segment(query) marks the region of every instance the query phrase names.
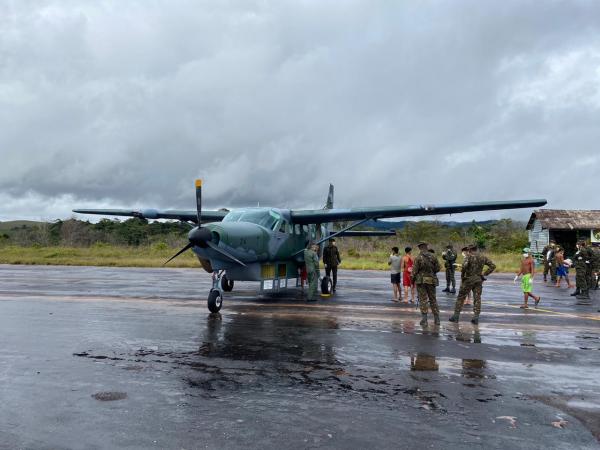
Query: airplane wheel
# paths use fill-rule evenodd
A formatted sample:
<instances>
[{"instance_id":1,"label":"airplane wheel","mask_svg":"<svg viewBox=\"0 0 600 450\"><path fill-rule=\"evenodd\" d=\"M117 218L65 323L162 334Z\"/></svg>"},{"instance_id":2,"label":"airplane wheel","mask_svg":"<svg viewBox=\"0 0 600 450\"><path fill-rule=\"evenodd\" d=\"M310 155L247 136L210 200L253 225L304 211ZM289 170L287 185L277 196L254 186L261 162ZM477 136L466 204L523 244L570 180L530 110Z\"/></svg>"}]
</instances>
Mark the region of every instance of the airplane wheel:
<instances>
[{"instance_id":1,"label":"airplane wheel","mask_svg":"<svg viewBox=\"0 0 600 450\"><path fill-rule=\"evenodd\" d=\"M332 293L332 281L330 277L326 276L322 278L321 283L321 293L325 295L328 295Z\"/></svg>"},{"instance_id":2,"label":"airplane wheel","mask_svg":"<svg viewBox=\"0 0 600 450\"><path fill-rule=\"evenodd\" d=\"M230 292L233 290L234 284L234 280L229 280L224 274L221 279L221 286L224 292Z\"/></svg>"},{"instance_id":3,"label":"airplane wheel","mask_svg":"<svg viewBox=\"0 0 600 450\"><path fill-rule=\"evenodd\" d=\"M210 312L215 313L219 312L222 306L222 298L221 294L218 289L214 289L210 291L207 302Z\"/></svg>"}]
</instances>

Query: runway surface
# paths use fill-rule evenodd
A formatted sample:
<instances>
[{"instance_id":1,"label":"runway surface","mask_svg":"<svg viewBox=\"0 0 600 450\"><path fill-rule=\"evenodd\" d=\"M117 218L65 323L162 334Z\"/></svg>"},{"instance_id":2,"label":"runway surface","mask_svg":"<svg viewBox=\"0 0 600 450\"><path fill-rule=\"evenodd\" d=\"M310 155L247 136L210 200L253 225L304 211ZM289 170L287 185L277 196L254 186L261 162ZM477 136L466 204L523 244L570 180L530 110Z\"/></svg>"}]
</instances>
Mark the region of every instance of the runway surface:
<instances>
[{"instance_id":1,"label":"runway surface","mask_svg":"<svg viewBox=\"0 0 600 450\"><path fill-rule=\"evenodd\" d=\"M521 292L510 275L492 275L485 284L481 325L473 327L466 312L458 325L447 322L456 297L438 293L442 312L442 326L420 327L420 314L413 306L393 304L387 272L340 271L338 294L314 304L306 304L298 290L276 298L257 296L254 283L238 283L225 300L221 314L211 315L205 307L211 277L200 270L17 266L0 265L0 448L57 449L334 448L600 448L600 302L596 292L593 306L575 306L566 289L555 289L535 280L535 291L543 296L539 310L520 310Z\"/></svg>"}]
</instances>

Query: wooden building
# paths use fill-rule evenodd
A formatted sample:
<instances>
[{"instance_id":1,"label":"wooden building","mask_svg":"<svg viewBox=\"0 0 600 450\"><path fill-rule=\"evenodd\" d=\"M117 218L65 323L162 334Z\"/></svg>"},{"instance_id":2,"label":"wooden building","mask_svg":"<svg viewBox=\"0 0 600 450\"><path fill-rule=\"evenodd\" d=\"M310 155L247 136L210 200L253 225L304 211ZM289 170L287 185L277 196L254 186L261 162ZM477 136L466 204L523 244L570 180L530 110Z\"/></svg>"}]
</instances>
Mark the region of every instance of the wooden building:
<instances>
[{"instance_id":1,"label":"wooden building","mask_svg":"<svg viewBox=\"0 0 600 450\"><path fill-rule=\"evenodd\" d=\"M565 255L572 255L575 251L575 247L577 240L584 239L593 243L600 243L600 210L562 210L540 209L533 212L527 225L527 229L529 233L530 246L532 253L541 253L542 249L552 240L565 249Z\"/></svg>"}]
</instances>

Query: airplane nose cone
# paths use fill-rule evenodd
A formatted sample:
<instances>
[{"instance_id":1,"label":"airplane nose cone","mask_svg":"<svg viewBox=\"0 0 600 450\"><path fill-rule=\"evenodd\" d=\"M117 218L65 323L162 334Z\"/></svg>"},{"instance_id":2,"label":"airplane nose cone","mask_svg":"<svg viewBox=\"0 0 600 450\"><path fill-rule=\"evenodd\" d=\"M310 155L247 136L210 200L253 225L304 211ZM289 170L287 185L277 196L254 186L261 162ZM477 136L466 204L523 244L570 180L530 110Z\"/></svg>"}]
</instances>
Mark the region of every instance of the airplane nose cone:
<instances>
[{"instance_id":1,"label":"airplane nose cone","mask_svg":"<svg viewBox=\"0 0 600 450\"><path fill-rule=\"evenodd\" d=\"M188 238L190 243L196 246L203 247L203 248L207 247L207 242L212 240L213 236L210 230L204 227L200 228L195 226L188 234Z\"/></svg>"}]
</instances>

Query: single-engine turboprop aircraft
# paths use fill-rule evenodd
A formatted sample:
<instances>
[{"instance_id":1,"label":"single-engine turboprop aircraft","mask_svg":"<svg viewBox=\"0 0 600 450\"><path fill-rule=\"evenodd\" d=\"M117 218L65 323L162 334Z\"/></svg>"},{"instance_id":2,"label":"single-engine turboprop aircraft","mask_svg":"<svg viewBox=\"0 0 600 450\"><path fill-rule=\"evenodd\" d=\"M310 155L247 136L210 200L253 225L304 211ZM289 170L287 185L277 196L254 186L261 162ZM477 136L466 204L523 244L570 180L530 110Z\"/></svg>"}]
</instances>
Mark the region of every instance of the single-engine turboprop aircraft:
<instances>
[{"instance_id":1,"label":"single-engine turboprop aircraft","mask_svg":"<svg viewBox=\"0 0 600 450\"><path fill-rule=\"evenodd\" d=\"M205 270L213 275L213 284L208 296L208 309L212 312L218 312L222 307L223 293L233 290L234 280L261 282L260 292L275 292L292 287L299 286L298 271L303 262L303 250L310 240L321 246L328 239L339 236L371 236L394 235L394 231L351 231L367 221L388 218L449 214L466 212L537 207L545 205L547 201L542 199L438 205L417 205L337 209L333 207L333 185L330 185L326 206L322 209L314 210L283 209L268 207L245 208L228 211L202 211L202 180L196 180L196 211L180 210L139 210L75 209L75 213L126 216L150 219L175 219L197 224L188 234L189 243L171 258L165 264L191 248ZM337 232L332 231L332 223L355 221ZM321 289L324 294L331 291L331 282L327 277L322 280Z\"/></svg>"}]
</instances>

